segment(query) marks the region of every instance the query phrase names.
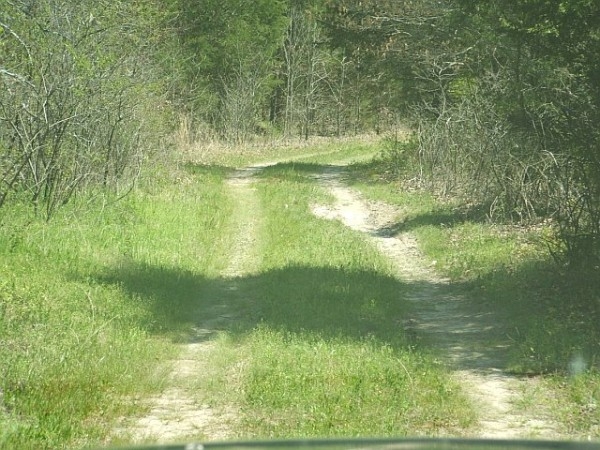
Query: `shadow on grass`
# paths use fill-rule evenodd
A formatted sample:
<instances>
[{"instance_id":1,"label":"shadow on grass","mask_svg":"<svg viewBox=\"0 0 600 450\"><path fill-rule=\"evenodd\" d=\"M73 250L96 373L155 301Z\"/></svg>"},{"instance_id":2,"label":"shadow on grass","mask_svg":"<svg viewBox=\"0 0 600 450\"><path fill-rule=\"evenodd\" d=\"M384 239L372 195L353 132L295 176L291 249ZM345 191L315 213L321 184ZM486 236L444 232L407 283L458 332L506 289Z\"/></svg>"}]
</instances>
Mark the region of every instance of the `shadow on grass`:
<instances>
[{"instance_id":1,"label":"shadow on grass","mask_svg":"<svg viewBox=\"0 0 600 450\"><path fill-rule=\"evenodd\" d=\"M492 314L495 308L485 307L485 301L460 302L458 309L451 306L464 292L461 286L451 287L426 282L402 283L395 278L366 270L358 271L332 267L290 266L247 277L209 279L196 274L175 269L132 264L99 278L102 283L115 285L124 290L132 301L138 302L147 313L141 324L151 333L166 336L177 342L196 342L206 340L223 331L233 338L243 338L260 325L285 333L303 335L310 339L346 339L354 341L373 339L398 351L409 349L442 355L446 350L461 356L455 368L485 371L506 369L505 345L510 320L500 320ZM421 312L415 315L414 299L424 302L418 308ZM414 316L419 323L412 325Z\"/></svg>"},{"instance_id":2,"label":"shadow on grass","mask_svg":"<svg viewBox=\"0 0 600 450\"><path fill-rule=\"evenodd\" d=\"M469 296L487 307L498 320L506 324L505 329L510 341L507 369L513 373L532 375L544 373L571 373L574 360L581 360L587 368L600 366L600 271L590 268L584 271L562 271L551 261L529 261L512 268L500 268L476 279L462 283L461 287Z\"/></svg>"},{"instance_id":3,"label":"shadow on grass","mask_svg":"<svg viewBox=\"0 0 600 450\"><path fill-rule=\"evenodd\" d=\"M190 318L200 306L208 306L208 302L204 299L200 304L199 293L210 281L192 272L188 271L131 262L127 262L97 277L97 281L102 284L115 286L125 291L132 302L136 303L142 312L137 319L138 325L151 333L168 335L176 339L194 322Z\"/></svg>"},{"instance_id":4,"label":"shadow on grass","mask_svg":"<svg viewBox=\"0 0 600 450\"><path fill-rule=\"evenodd\" d=\"M324 174L333 173L337 176L342 176L345 172L347 166L331 164L320 164L300 162L295 162L291 161L277 164L263 168L257 176L264 180L277 180L294 181L310 183L314 183L317 176L321 177Z\"/></svg>"},{"instance_id":5,"label":"shadow on grass","mask_svg":"<svg viewBox=\"0 0 600 450\"><path fill-rule=\"evenodd\" d=\"M213 164L206 164L186 163L183 167L189 174L194 175L210 175L212 176L217 175L222 178L224 178L229 175L233 173L235 169L231 167L224 166Z\"/></svg>"},{"instance_id":6,"label":"shadow on grass","mask_svg":"<svg viewBox=\"0 0 600 450\"><path fill-rule=\"evenodd\" d=\"M394 278L367 271L350 271L339 268L291 266L248 277L208 279L193 273L174 269L131 264L98 278L101 283L115 285L126 291L131 300L139 303L148 314L141 324L152 333L163 334L178 340L187 332L187 339L203 339L218 331L226 331L235 335L244 335L259 324L266 324L275 329L293 333L307 332L325 338L347 337L353 339L372 337L397 347L410 345L405 338L402 322L408 307L401 295L408 288ZM201 330L201 335L194 336L190 330Z\"/></svg>"},{"instance_id":7,"label":"shadow on grass","mask_svg":"<svg viewBox=\"0 0 600 450\"><path fill-rule=\"evenodd\" d=\"M248 277L211 279L178 269L131 264L99 277L101 282L119 286L147 312L140 322L151 332L169 336L177 340L203 340L222 330L240 338L261 324L289 333L307 333L324 338L344 338L360 340L369 336L398 349L424 345L405 324L411 316L407 295L423 297L424 308L434 308L437 301L452 301L452 295L467 296L466 306L441 315L428 325L432 348L436 346L436 332L449 346L464 347L462 368L485 370L498 368L526 374L566 370L570 360L577 352L584 353L588 360L600 359L599 302L600 283L587 277L576 280L560 278L546 265L528 264L498 269L467 282L457 284L453 291L428 283L403 283L394 278L368 271L353 271L330 267L291 266ZM257 177L310 182L315 173L343 173L345 167L302 163L282 163L262 170ZM472 219L473 212L430 212L394 225L380 233L388 235L425 226L450 226ZM481 343L475 351L467 346L479 337ZM213 170L195 165L194 170ZM508 359L503 356L507 351L512 355ZM455 322L454 329L446 324Z\"/></svg>"},{"instance_id":8,"label":"shadow on grass","mask_svg":"<svg viewBox=\"0 0 600 450\"><path fill-rule=\"evenodd\" d=\"M344 180L349 184L381 184L385 185L396 182L405 178L401 171L392 167L387 163L376 156L374 159L358 162L348 165L344 173Z\"/></svg>"},{"instance_id":9,"label":"shadow on grass","mask_svg":"<svg viewBox=\"0 0 600 450\"><path fill-rule=\"evenodd\" d=\"M419 214L388 226L380 233L390 236L394 236L402 232L414 230L423 227L429 226L450 228L465 223L489 223L489 219L487 218L485 206L475 206L471 207L443 208L425 213Z\"/></svg>"}]
</instances>

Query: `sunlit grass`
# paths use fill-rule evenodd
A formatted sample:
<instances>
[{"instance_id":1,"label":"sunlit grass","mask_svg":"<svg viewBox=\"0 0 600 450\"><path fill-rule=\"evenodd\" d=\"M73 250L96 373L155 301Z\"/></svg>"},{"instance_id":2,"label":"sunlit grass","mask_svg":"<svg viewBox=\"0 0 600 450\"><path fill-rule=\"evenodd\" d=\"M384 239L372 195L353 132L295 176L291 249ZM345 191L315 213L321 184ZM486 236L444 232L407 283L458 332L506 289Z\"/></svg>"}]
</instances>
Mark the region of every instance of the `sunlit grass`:
<instances>
[{"instance_id":1,"label":"sunlit grass","mask_svg":"<svg viewBox=\"0 0 600 450\"><path fill-rule=\"evenodd\" d=\"M206 356L210 370L189 383L197 387L197 399L219 410L236 411L231 420L232 438L391 436L460 434L474 424L475 414L461 389L423 343L404 334L403 323L411 308L403 297L413 288L395 277L392 264L363 236L338 222L315 218L309 208L314 204L328 204L332 200L313 180L310 175L340 161L363 161L377 149L377 143L360 141L272 150L222 157L218 165L184 164L167 179L164 173L118 203L75 204L60 211L51 223L40 221L22 209L3 210L0 229L0 447L83 447L104 442L116 418L144 414L138 403L128 401L161 390L178 342L185 341L204 309L223 301L229 279L222 274L231 259L233 199L223 182L234 166L269 160L299 159L263 170L249 189L262 201L259 213L260 237L252 245L261 253L247 273L235 276L236 291L227 302L235 319L213 336L214 344ZM573 436L599 436L600 410L598 303L599 284L593 270L575 274L556 267L539 237L550 230L490 224L480 210L437 199L379 175L373 164L363 162L349 169L345 180L369 197L398 207L397 223L390 224L391 233L412 232L430 264L473 301L510 319L512 346L509 371L530 375L543 375L543 384L556 394L552 400L529 394L533 402L545 401Z\"/></svg>"},{"instance_id":2,"label":"sunlit grass","mask_svg":"<svg viewBox=\"0 0 600 450\"><path fill-rule=\"evenodd\" d=\"M125 273L133 267L164 267L197 274L199 279L213 275L224 265L221 234L228 215L228 200L222 192L220 177L204 176L146 191L137 191L118 203L107 205L100 199L84 208L77 204L65 208L48 224L17 208L3 210L0 238L0 397L0 448L51 448L80 447L103 439L114 418L131 413L131 397L156 390L164 378L166 367L160 362L171 351L171 340L185 329L184 321L176 319L189 316L190 303L197 299L189 293L171 292L173 301L166 305L125 285ZM155 276L161 271L148 270L145 281L143 270L136 273L142 284L157 286L169 281Z\"/></svg>"},{"instance_id":3,"label":"sunlit grass","mask_svg":"<svg viewBox=\"0 0 600 450\"><path fill-rule=\"evenodd\" d=\"M524 261L530 260L539 255L540 251L527 234L506 230L483 223L465 222L456 226L430 225L420 227L414 231L422 244L421 248L436 264L442 273L454 280L473 280L501 270L515 271Z\"/></svg>"},{"instance_id":4,"label":"sunlit grass","mask_svg":"<svg viewBox=\"0 0 600 450\"><path fill-rule=\"evenodd\" d=\"M248 412L243 424L252 437L268 438L311 437L342 437L432 435L459 430L472 422L472 416L466 402L462 401L458 389L439 368L432 365L431 361L418 352L403 351L383 343L376 338L353 339L344 337L325 339L317 333L288 333L263 326L253 332L249 340L251 361L244 380L245 401Z\"/></svg>"},{"instance_id":5,"label":"sunlit grass","mask_svg":"<svg viewBox=\"0 0 600 450\"><path fill-rule=\"evenodd\" d=\"M183 161L197 164L231 167L243 167L254 164L269 162L283 162L291 160L325 163L356 160L354 159L364 160L366 156L372 155L376 150L379 138L371 135L365 135L348 138L326 138L312 137L307 141L300 139L258 141L240 146L225 145L221 143L214 142L206 143L199 142L189 151L182 155Z\"/></svg>"},{"instance_id":6,"label":"sunlit grass","mask_svg":"<svg viewBox=\"0 0 600 450\"><path fill-rule=\"evenodd\" d=\"M340 223L318 219L310 213L309 203L317 201L327 203L330 199L303 175L305 171L295 173L291 164L267 170L258 187L265 210L265 240L261 275L251 282L248 295L255 300L257 326L249 328L242 342L247 359L239 388L243 414L241 436L257 438L280 437L372 436L433 435L449 432L458 433L474 421L469 403L448 375L424 349L416 349L405 335L401 323L409 308L403 297L407 287L394 277L391 265L360 233L349 230Z\"/></svg>"}]
</instances>

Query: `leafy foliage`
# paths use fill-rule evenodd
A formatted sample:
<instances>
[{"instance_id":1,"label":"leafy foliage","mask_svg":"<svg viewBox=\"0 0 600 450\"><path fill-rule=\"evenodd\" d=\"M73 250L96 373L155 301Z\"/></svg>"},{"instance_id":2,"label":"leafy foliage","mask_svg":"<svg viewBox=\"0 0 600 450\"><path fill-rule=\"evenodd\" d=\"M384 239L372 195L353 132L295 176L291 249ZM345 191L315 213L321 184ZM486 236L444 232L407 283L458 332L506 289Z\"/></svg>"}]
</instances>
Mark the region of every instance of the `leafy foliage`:
<instances>
[{"instance_id":1,"label":"leafy foliage","mask_svg":"<svg viewBox=\"0 0 600 450\"><path fill-rule=\"evenodd\" d=\"M422 184L439 194L461 196L466 202L486 206L492 219L530 222L549 219L554 221L559 238L555 253L564 255L569 263L600 260L600 136L595 125L599 118L600 104L597 55L600 43L600 10L597 4L587 1L548 2L535 0L514 3L452 1L446 2L380 2L342 0L330 2L332 43L355 55L370 55L369 66L376 79L374 87L389 86L404 102L404 109L417 131L418 149L408 157ZM394 80L397 84L384 84L381 80Z\"/></svg>"}]
</instances>

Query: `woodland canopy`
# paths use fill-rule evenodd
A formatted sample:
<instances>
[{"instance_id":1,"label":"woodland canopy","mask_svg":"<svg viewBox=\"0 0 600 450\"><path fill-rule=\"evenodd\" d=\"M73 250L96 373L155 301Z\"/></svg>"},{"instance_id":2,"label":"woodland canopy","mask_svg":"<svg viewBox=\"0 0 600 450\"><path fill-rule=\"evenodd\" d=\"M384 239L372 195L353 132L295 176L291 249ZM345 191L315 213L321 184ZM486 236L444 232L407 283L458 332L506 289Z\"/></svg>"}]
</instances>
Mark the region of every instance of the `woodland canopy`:
<instances>
[{"instance_id":1,"label":"woodland canopy","mask_svg":"<svg viewBox=\"0 0 600 450\"><path fill-rule=\"evenodd\" d=\"M183 113L194 129L203 129L222 141L241 143L262 136L305 139L315 135L341 136L373 131L391 137L401 124L414 131L410 143L389 141L386 156L400 177L410 178L441 195L453 195L482 210L493 220L552 224L556 231L553 246L568 260L598 264L600 249L600 3L594 0L434 0L110 0L5 0L0 8L0 205L25 201L47 218L77 194L93 191L127 192L144 164L163 148Z\"/></svg>"}]
</instances>

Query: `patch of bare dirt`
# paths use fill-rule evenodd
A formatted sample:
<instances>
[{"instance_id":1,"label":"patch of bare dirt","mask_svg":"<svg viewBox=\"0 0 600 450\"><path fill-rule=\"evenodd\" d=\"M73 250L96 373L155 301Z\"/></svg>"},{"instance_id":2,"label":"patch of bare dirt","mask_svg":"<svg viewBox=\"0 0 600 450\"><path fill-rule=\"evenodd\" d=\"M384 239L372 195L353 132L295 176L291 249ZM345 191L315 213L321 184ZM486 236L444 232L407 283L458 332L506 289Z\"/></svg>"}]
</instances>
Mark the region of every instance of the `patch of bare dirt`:
<instances>
[{"instance_id":1,"label":"patch of bare dirt","mask_svg":"<svg viewBox=\"0 0 600 450\"><path fill-rule=\"evenodd\" d=\"M166 383L166 387L160 395L144 400L150 408L146 415L137 419L132 423L125 424L116 434L133 443L152 442L164 443L181 441L185 439L209 438L219 440L229 436L228 422L235 417L235 411L215 411L210 405L200 402L197 393L190 391L198 376L206 370L206 354L212 350L212 345L210 341L183 344L181 352L173 363L172 371Z\"/></svg>"},{"instance_id":2,"label":"patch of bare dirt","mask_svg":"<svg viewBox=\"0 0 600 450\"><path fill-rule=\"evenodd\" d=\"M439 276L431 265L427 263L420 252L415 238L408 232L390 233L391 225L397 222L402 212L384 203L366 201L358 192L344 185L341 181L342 170L338 167L332 167L316 177L319 182L329 190L335 199L334 205L312 205L314 215L331 220L339 220L347 226L368 235L382 252L392 260L397 270L397 276L411 286L409 299L415 306L415 314L404 322L405 329L438 349L443 360L453 371L455 378L464 386L479 414L479 427L468 434L473 437L488 438L540 438L555 439L560 437L556 426L542 410L534 414L525 412L518 404L525 386L536 381L511 375L505 371L506 351L509 345L505 327L502 320L480 306L476 306L450 285L448 280Z\"/></svg>"}]
</instances>

